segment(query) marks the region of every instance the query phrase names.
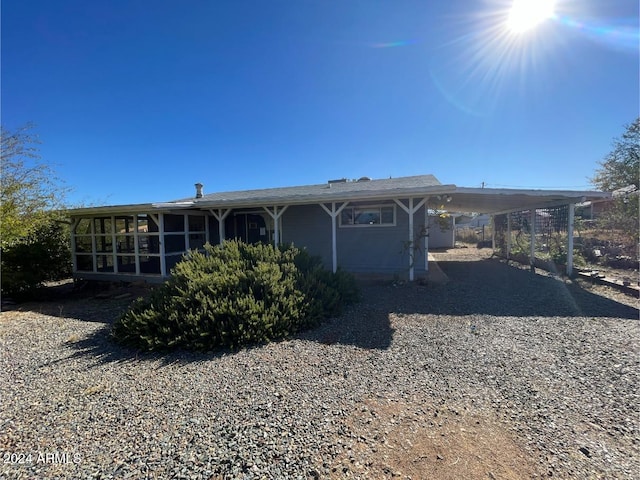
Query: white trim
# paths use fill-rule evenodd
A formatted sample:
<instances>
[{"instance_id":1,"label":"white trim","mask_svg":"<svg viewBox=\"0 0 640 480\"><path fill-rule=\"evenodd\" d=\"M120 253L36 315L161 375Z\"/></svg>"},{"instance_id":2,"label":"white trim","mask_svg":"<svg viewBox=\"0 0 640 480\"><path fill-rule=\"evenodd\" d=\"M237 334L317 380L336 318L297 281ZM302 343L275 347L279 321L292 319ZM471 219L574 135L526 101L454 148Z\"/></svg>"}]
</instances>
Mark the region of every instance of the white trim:
<instances>
[{"instance_id":1,"label":"white trim","mask_svg":"<svg viewBox=\"0 0 640 480\"><path fill-rule=\"evenodd\" d=\"M159 212L158 216L159 222L158 226L159 230L160 254L160 275L163 277L167 276L166 265L165 237L164 226L164 214Z\"/></svg>"},{"instance_id":2,"label":"white trim","mask_svg":"<svg viewBox=\"0 0 640 480\"><path fill-rule=\"evenodd\" d=\"M93 268L93 273L99 273L97 269L97 248L95 228L95 221L96 217L92 217L90 220L90 228L92 240L92 246Z\"/></svg>"},{"instance_id":3,"label":"white trim","mask_svg":"<svg viewBox=\"0 0 640 480\"><path fill-rule=\"evenodd\" d=\"M428 203L429 197L425 197L424 221L425 229L424 242L425 272L429 272L429 237L430 231L429 214ZM454 239L455 237L455 228L454 230Z\"/></svg>"},{"instance_id":4,"label":"white trim","mask_svg":"<svg viewBox=\"0 0 640 480\"><path fill-rule=\"evenodd\" d=\"M536 230L535 226L536 218L536 208L531 208L530 211L530 264L533 271L535 264L535 240Z\"/></svg>"},{"instance_id":5,"label":"white trim","mask_svg":"<svg viewBox=\"0 0 640 480\"><path fill-rule=\"evenodd\" d=\"M408 214L409 226L409 281L413 281L415 276L414 272L415 268L414 263L415 250L414 239L414 214L427 202L427 197L423 198L418 204L414 206L414 197L409 197L409 204L407 208L398 198L393 200ZM429 255L426 251L424 255Z\"/></svg>"},{"instance_id":6,"label":"white trim","mask_svg":"<svg viewBox=\"0 0 640 480\"><path fill-rule=\"evenodd\" d=\"M219 238L219 244L222 245L225 239L225 228L224 221L229 214L230 214L232 210L231 208L227 209L218 208L218 213L215 212L214 209L209 209L209 212L215 217L218 222Z\"/></svg>"},{"instance_id":7,"label":"white trim","mask_svg":"<svg viewBox=\"0 0 640 480\"><path fill-rule=\"evenodd\" d=\"M566 272L568 276L571 276L573 272L573 253L574 243L573 239L574 231L575 205L572 203L568 205L568 220L567 257Z\"/></svg>"},{"instance_id":8,"label":"white trim","mask_svg":"<svg viewBox=\"0 0 640 480\"><path fill-rule=\"evenodd\" d=\"M112 249L113 269L113 273L118 274L117 257L117 241L116 232L115 215L111 215L112 241Z\"/></svg>"},{"instance_id":9,"label":"white trim","mask_svg":"<svg viewBox=\"0 0 640 480\"><path fill-rule=\"evenodd\" d=\"M280 220L283 214L287 209L288 205L283 206L279 212L277 207L279 206L275 205L271 207L263 207L264 210L269 214L273 221L274 225L274 245L277 246L280 244ZM269 209L273 207L273 212Z\"/></svg>"},{"instance_id":10,"label":"white trim","mask_svg":"<svg viewBox=\"0 0 640 480\"><path fill-rule=\"evenodd\" d=\"M511 259L510 258L512 245L511 222L511 213L507 213L507 230L506 249L507 247L506 256L507 260Z\"/></svg>"},{"instance_id":11,"label":"white trim","mask_svg":"<svg viewBox=\"0 0 640 480\"><path fill-rule=\"evenodd\" d=\"M190 232L189 231L189 215L187 214L183 214L183 227L184 231L185 251L189 251L190 247L189 236Z\"/></svg>"},{"instance_id":12,"label":"white trim","mask_svg":"<svg viewBox=\"0 0 640 480\"><path fill-rule=\"evenodd\" d=\"M138 221L139 214L135 213L137 214L133 214L134 226L133 236L134 240L134 252L136 260L135 261L135 269L136 275L140 275L141 272L140 263L139 240Z\"/></svg>"},{"instance_id":13,"label":"white trim","mask_svg":"<svg viewBox=\"0 0 640 480\"><path fill-rule=\"evenodd\" d=\"M335 273L337 270L337 235L336 218L340 215L343 210L350 202L344 202L336 211L336 202L331 202L331 211L323 203L319 204L326 213L331 216L332 232L332 271Z\"/></svg>"},{"instance_id":14,"label":"white trim","mask_svg":"<svg viewBox=\"0 0 640 480\"><path fill-rule=\"evenodd\" d=\"M76 245L75 238L75 230L81 218L76 218L72 220L70 235L70 244L72 255L72 273L77 273Z\"/></svg>"},{"instance_id":15,"label":"white trim","mask_svg":"<svg viewBox=\"0 0 640 480\"><path fill-rule=\"evenodd\" d=\"M495 254L496 244L496 239L495 235L496 231L495 224L495 215L491 215L490 218L491 231L491 235L492 249L494 254Z\"/></svg>"},{"instance_id":16,"label":"white trim","mask_svg":"<svg viewBox=\"0 0 640 480\"><path fill-rule=\"evenodd\" d=\"M379 204L357 204L351 203L348 208L355 209L380 209L380 220L382 223L382 208L393 208L393 219L392 223L364 224L366 223L358 224L345 224L341 221L343 216L339 215L339 228L365 228L388 227L394 227L397 223L396 205L391 203ZM341 208L341 213L344 207L351 202L345 202Z\"/></svg>"}]
</instances>

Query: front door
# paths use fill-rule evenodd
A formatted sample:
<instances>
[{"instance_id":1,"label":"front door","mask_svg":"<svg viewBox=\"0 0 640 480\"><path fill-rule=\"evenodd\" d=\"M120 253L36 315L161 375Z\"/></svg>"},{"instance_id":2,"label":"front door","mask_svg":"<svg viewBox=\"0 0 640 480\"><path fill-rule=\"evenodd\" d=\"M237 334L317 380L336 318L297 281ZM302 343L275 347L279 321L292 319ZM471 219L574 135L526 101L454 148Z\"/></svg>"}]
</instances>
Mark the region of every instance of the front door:
<instances>
[{"instance_id":1,"label":"front door","mask_svg":"<svg viewBox=\"0 0 640 480\"><path fill-rule=\"evenodd\" d=\"M268 243L268 238L265 220L261 215L246 213L230 214L225 221L226 238L231 239L236 238L248 243L257 243L259 242Z\"/></svg>"}]
</instances>

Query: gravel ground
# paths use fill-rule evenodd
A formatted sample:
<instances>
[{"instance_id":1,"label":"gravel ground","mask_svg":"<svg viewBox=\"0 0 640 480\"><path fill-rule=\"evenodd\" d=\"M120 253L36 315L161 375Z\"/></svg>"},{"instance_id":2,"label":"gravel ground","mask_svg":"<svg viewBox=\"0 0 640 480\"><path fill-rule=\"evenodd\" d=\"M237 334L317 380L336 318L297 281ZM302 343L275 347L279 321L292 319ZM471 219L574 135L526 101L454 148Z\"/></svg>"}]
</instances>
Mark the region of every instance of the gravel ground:
<instances>
[{"instance_id":1,"label":"gravel ground","mask_svg":"<svg viewBox=\"0 0 640 480\"><path fill-rule=\"evenodd\" d=\"M457 261L441 256L439 264L450 280L447 284L421 286L378 284L363 285L363 301L335 320L291 340L233 352L202 354L179 352L166 355L142 355L109 343L108 327L128 300L81 299L28 305L0 316L0 478L215 478L455 478L454 472L465 478L640 478L639 325L637 299L618 295L608 298L598 289L507 266L498 260Z\"/></svg>"}]
</instances>

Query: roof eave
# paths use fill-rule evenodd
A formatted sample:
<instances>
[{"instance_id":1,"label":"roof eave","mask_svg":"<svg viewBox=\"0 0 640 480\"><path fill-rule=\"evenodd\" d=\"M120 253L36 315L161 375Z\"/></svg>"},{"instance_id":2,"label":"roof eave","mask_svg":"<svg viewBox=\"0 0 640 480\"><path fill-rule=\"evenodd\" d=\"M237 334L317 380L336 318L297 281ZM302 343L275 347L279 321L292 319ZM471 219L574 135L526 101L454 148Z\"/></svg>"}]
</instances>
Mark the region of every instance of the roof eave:
<instances>
[{"instance_id":1,"label":"roof eave","mask_svg":"<svg viewBox=\"0 0 640 480\"><path fill-rule=\"evenodd\" d=\"M376 191L354 192L330 192L320 195L301 195L297 196L253 198L249 200L228 200L222 199L212 200L200 199L195 202L194 208L206 209L213 208L242 208L253 207L316 204L332 202L390 200L399 198L420 197L426 197L434 195L451 194L456 191L456 185L438 185L434 186L409 189L399 189Z\"/></svg>"}]
</instances>

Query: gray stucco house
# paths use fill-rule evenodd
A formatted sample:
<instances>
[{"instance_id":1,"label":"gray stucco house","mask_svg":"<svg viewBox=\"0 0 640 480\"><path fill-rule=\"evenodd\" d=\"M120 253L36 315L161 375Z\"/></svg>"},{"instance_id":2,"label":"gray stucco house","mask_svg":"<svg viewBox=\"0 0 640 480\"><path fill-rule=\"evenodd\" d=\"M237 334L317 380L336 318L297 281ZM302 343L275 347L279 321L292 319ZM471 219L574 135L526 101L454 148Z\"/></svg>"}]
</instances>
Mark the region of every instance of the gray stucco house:
<instances>
[{"instance_id":1,"label":"gray stucco house","mask_svg":"<svg viewBox=\"0 0 640 480\"><path fill-rule=\"evenodd\" d=\"M455 239L454 216L447 216L446 212L498 213L563 204L571 205L608 195L601 192L589 192L468 188L442 184L432 175L373 180L366 177L350 181L342 179L315 185L203 194L201 184L197 184L194 197L169 202L71 209L73 264L74 277L88 279L158 281L169 275L171 269L187 251L200 248L206 243L222 243L225 239L238 238L248 242L292 243L320 257L328 268L367 273L394 274L412 280L427 273L429 248L453 247Z\"/></svg>"}]
</instances>

